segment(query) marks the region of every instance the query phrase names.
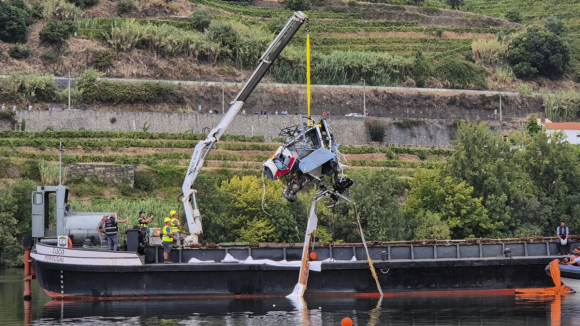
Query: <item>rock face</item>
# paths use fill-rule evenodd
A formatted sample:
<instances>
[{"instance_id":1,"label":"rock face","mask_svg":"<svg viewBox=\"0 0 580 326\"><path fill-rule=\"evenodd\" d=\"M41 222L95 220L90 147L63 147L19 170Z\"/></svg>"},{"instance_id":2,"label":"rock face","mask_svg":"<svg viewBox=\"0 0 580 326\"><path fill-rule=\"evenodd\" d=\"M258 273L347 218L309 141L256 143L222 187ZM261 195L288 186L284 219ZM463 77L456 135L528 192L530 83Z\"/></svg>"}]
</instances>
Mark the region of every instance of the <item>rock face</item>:
<instances>
[{"instance_id":1,"label":"rock face","mask_svg":"<svg viewBox=\"0 0 580 326\"><path fill-rule=\"evenodd\" d=\"M67 178L69 181L75 179L80 178L86 181L93 181L98 180L110 185L128 184L128 185L133 186L135 177L135 173L136 167L128 165L120 166L122 165L106 165L84 164L71 164L67 166L68 171Z\"/></svg>"}]
</instances>

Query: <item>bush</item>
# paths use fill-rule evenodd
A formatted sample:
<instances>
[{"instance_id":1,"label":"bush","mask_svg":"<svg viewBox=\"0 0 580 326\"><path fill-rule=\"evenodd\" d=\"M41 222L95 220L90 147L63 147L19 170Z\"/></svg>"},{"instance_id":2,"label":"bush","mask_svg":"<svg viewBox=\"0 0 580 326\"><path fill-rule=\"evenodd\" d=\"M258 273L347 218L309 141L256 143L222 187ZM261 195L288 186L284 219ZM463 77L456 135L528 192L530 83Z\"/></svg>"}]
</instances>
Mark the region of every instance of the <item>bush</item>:
<instances>
[{"instance_id":1,"label":"bush","mask_svg":"<svg viewBox=\"0 0 580 326\"><path fill-rule=\"evenodd\" d=\"M533 91L532 90L532 89L528 87L524 84L520 84L519 87L519 93L521 97L528 97L532 96Z\"/></svg>"},{"instance_id":2,"label":"bush","mask_svg":"<svg viewBox=\"0 0 580 326\"><path fill-rule=\"evenodd\" d=\"M365 118L365 125L371 141L380 142L384 142L385 126L384 122L378 119L371 118L367 118L366 120Z\"/></svg>"},{"instance_id":3,"label":"bush","mask_svg":"<svg viewBox=\"0 0 580 326\"><path fill-rule=\"evenodd\" d=\"M414 74L413 74L417 87L424 88L426 79L431 76L432 72L432 67L430 62L424 58L421 52L418 50L415 56L414 69Z\"/></svg>"},{"instance_id":4,"label":"bush","mask_svg":"<svg viewBox=\"0 0 580 326\"><path fill-rule=\"evenodd\" d=\"M40 57L41 59L42 60L46 62L55 62L57 61L59 57L58 53L57 53L53 51L49 51L42 53Z\"/></svg>"},{"instance_id":5,"label":"bush","mask_svg":"<svg viewBox=\"0 0 580 326\"><path fill-rule=\"evenodd\" d=\"M566 72L570 62L570 49L567 43L561 38L555 34L550 32L545 28L541 26L533 26L528 28L527 32L520 35L513 39L511 49L509 53L508 60L515 74L520 77L533 77L539 75L551 77L559 76Z\"/></svg>"},{"instance_id":6,"label":"bush","mask_svg":"<svg viewBox=\"0 0 580 326\"><path fill-rule=\"evenodd\" d=\"M284 5L286 9L294 11L302 11L310 9L310 1L308 0L284 0Z\"/></svg>"},{"instance_id":7,"label":"bush","mask_svg":"<svg viewBox=\"0 0 580 326\"><path fill-rule=\"evenodd\" d=\"M10 2L0 1L0 40L9 43L26 42L27 36L28 19L29 17L28 13L24 10L10 4Z\"/></svg>"},{"instance_id":8,"label":"bush","mask_svg":"<svg viewBox=\"0 0 580 326\"><path fill-rule=\"evenodd\" d=\"M568 32L568 28L564 23L563 21L554 16L550 16L545 20L544 25L548 31L549 31L559 36L563 36L567 34Z\"/></svg>"},{"instance_id":9,"label":"bush","mask_svg":"<svg viewBox=\"0 0 580 326\"><path fill-rule=\"evenodd\" d=\"M447 57L438 62L435 66L434 71L435 76L441 79L447 88L470 89L486 89L487 87L486 79L487 75L485 68L477 66L468 62L450 57Z\"/></svg>"},{"instance_id":10,"label":"bush","mask_svg":"<svg viewBox=\"0 0 580 326\"><path fill-rule=\"evenodd\" d=\"M135 176L134 185L135 188L146 192L151 192L153 191L155 187L154 178L150 173L143 172L141 171L137 171Z\"/></svg>"},{"instance_id":11,"label":"bush","mask_svg":"<svg viewBox=\"0 0 580 326\"><path fill-rule=\"evenodd\" d=\"M118 104L123 103L127 104L144 103L184 103L185 99L184 94L180 91L176 90L172 85L164 83L154 83L150 82L138 83L117 83L99 80L90 86L82 85L82 98L85 103L103 103Z\"/></svg>"},{"instance_id":12,"label":"bush","mask_svg":"<svg viewBox=\"0 0 580 326\"><path fill-rule=\"evenodd\" d=\"M58 98L58 89L54 82L54 76L49 74L45 75L40 75L32 73L30 74L22 72L14 72L6 80L5 84L7 88L16 93L18 93L21 99L29 103L38 102L48 102L53 101Z\"/></svg>"},{"instance_id":13,"label":"bush","mask_svg":"<svg viewBox=\"0 0 580 326\"><path fill-rule=\"evenodd\" d=\"M477 62L481 62L491 64L495 64L500 63L504 60L507 55L508 51L508 44L500 41L497 39L477 39L472 42L472 49L473 59Z\"/></svg>"},{"instance_id":14,"label":"bush","mask_svg":"<svg viewBox=\"0 0 580 326\"><path fill-rule=\"evenodd\" d=\"M31 5L30 12L30 16L37 19L43 19L43 6L41 2L35 2Z\"/></svg>"},{"instance_id":15,"label":"bush","mask_svg":"<svg viewBox=\"0 0 580 326\"><path fill-rule=\"evenodd\" d=\"M97 69L101 70L105 70L112 66L116 57L116 53L112 51L108 50L104 51L101 51L96 53L94 57L94 64Z\"/></svg>"},{"instance_id":16,"label":"bush","mask_svg":"<svg viewBox=\"0 0 580 326\"><path fill-rule=\"evenodd\" d=\"M18 44L15 45L9 48L9 52L8 52L10 57L17 60L25 59L29 57L30 57L31 52L29 48L25 46L21 46Z\"/></svg>"},{"instance_id":17,"label":"bush","mask_svg":"<svg viewBox=\"0 0 580 326\"><path fill-rule=\"evenodd\" d=\"M40 31L39 36L42 42L50 44L55 45L60 49L67 42L68 38L76 32L76 28L75 24L71 21L51 21Z\"/></svg>"},{"instance_id":18,"label":"bush","mask_svg":"<svg viewBox=\"0 0 580 326\"><path fill-rule=\"evenodd\" d=\"M460 6L466 5L464 0L445 0L445 3L450 6L451 6L452 9L456 9L458 10Z\"/></svg>"},{"instance_id":19,"label":"bush","mask_svg":"<svg viewBox=\"0 0 580 326\"><path fill-rule=\"evenodd\" d=\"M219 21L210 25L207 32L209 37L212 41L220 44L230 49L235 49L238 45L238 41L240 37L239 32L230 21Z\"/></svg>"},{"instance_id":20,"label":"bush","mask_svg":"<svg viewBox=\"0 0 580 326\"><path fill-rule=\"evenodd\" d=\"M506 19L511 22L520 23L523 21L522 15L521 15L520 11L516 10L510 10L505 16Z\"/></svg>"},{"instance_id":21,"label":"bush","mask_svg":"<svg viewBox=\"0 0 580 326\"><path fill-rule=\"evenodd\" d=\"M99 0L66 0L71 3L82 9L86 8L91 7L97 4Z\"/></svg>"},{"instance_id":22,"label":"bush","mask_svg":"<svg viewBox=\"0 0 580 326\"><path fill-rule=\"evenodd\" d=\"M117 7L116 7L118 16L119 15L122 15L130 12L134 7L134 1L132 0L121 0L117 3Z\"/></svg>"},{"instance_id":23,"label":"bush","mask_svg":"<svg viewBox=\"0 0 580 326\"><path fill-rule=\"evenodd\" d=\"M45 0L43 3L43 10L42 14L44 19L49 20L75 20L81 18L83 14L82 10L73 4L68 2L65 0Z\"/></svg>"},{"instance_id":24,"label":"bush","mask_svg":"<svg viewBox=\"0 0 580 326\"><path fill-rule=\"evenodd\" d=\"M572 90L559 90L552 94L546 90L542 90L541 94L542 96L546 117L553 121L577 121L580 111L580 92Z\"/></svg>"},{"instance_id":25,"label":"bush","mask_svg":"<svg viewBox=\"0 0 580 326\"><path fill-rule=\"evenodd\" d=\"M195 11L190 17L190 21L195 24L197 30L202 31L209 27L213 18L213 16L207 9L201 8L199 8L195 10Z\"/></svg>"}]
</instances>

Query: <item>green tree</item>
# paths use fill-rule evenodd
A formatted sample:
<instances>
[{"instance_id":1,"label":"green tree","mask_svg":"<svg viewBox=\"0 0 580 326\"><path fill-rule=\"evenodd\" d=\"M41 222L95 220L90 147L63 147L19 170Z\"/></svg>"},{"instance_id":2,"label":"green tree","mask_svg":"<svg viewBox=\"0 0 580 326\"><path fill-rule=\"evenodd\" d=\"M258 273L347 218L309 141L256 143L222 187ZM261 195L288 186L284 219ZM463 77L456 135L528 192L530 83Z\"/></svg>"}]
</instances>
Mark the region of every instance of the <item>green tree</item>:
<instances>
[{"instance_id":1,"label":"green tree","mask_svg":"<svg viewBox=\"0 0 580 326\"><path fill-rule=\"evenodd\" d=\"M444 221L442 221L440 215L436 213L430 211L420 210L415 215L414 220L415 224L413 228L413 239L434 239L441 240L450 239L450 232L448 224Z\"/></svg>"},{"instance_id":2,"label":"green tree","mask_svg":"<svg viewBox=\"0 0 580 326\"><path fill-rule=\"evenodd\" d=\"M493 224L491 229L495 232L494 236L500 236L502 232L506 232L513 228L525 214L526 210L530 208L530 201L533 196L533 187L530 183L530 176L516 167L512 157L518 151L512 150L511 142L506 142L501 134L490 132L486 123L475 123L463 122L459 124L458 139L455 145L456 149L449 160L449 174L456 179L464 181L473 188L473 197L482 198L486 208Z\"/></svg>"},{"instance_id":3,"label":"green tree","mask_svg":"<svg viewBox=\"0 0 580 326\"><path fill-rule=\"evenodd\" d=\"M284 0L284 5L286 9L294 11L300 11L309 10L310 8L310 1L308 0Z\"/></svg>"},{"instance_id":4,"label":"green tree","mask_svg":"<svg viewBox=\"0 0 580 326\"><path fill-rule=\"evenodd\" d=\"M9 43L25 43L27 38L27 31L29 15L26 10L17 7L6 1L4 2L0 1L0 40Z\"/></svg>"},{"instance_id":5,"label":"green tree","mask_svg":"<svg viewBox=\"0 0 580 326\"><path fill-rule=\"evenodd\" d=\"M424 1L426 0L412 0L415 5L418 6L422 3L426 2Z\"/></svg>"},{"instance_id":6,"label":"green tree","mask_svg":"<svg viewBox=\"0 0 580 326\"><path fill-rule=\"evenodd\" d=\"M228 222L228 227L232 229L234 238L239 241L253 241L258 238L261 241L271 242L286 241L294 231L295 222L291 211L288 206L289 204L282 198L281 193L284 185L280 182L273 182L267 181L267 185L264 192L262 181L260 178L253 176L246 176L240 177L236 176L228 180L223 182L219 190L232 195L232 205L231 216ZM264 200L264 207L265 213L262 209L262 197ZM262 228L254 228L250 226L261 226Z\"/></svg>"},{"instance_id":7,"label":"green tree","mask_svg":"<svg viewBox=\"0 0 580 326\"><path fill-rule=\"evenodd\" d=\"M203 31L210 26L213 16L210 11L204 8L197 8L194 12L190 17L190 22L194 23L197 30L199 31Z\"/></svg>"},{"instance_id":8,"label":"green tree","mask_svg":"<svg viewBox=\"0 0 580 326\"><path fill-rule=\"evenodd\" d=\"M511 49L508 56L508 60L515 74L521 77L531 77L541 75L551 77L562 75L568 67L570 62L570 49L568 45L562 38L555 34L550 32L545 28L541 26L533 26L528 28L527 32L518 36L513 39Z\"/></svg>"},{"instance_id":9,"label":"green tree","mask_svg":"<svg viewBox=\"0 0 580 326\"><path fill-rule=\"evenodd\" d=\"M531 135L535 134L540 131L542 130L542 128L538 122L536 117L534 116L531 116L526 124L526 131Z\"/></svg>"},{"instance_id":10,"label":"green tree","mask_svg":"<svg viewBox=\"0 0 580 326\"><path fill-rule=\"evenodd\" d=\"M445 3L450 6L451 6L452 9L459 9L459 7L465 5L465 1L463 0L445 0Z\"/></svg>"},{"instance_id":11,"label":"green tree","mask_svg":"<svg viewBox=\"0 0 580 326\"><path fill-rule=\"evenodd\" d=\"M559 36L563 36L567 35L568 31L568 28L563 21L554 16L550 16L545 20L544 24L545 28L549 31Z\"/></svg>"},{"instance_id":12,"label":"green tree","mask_svg":"<svg viewBox=\"0 0 580 326\"><path fill-rule=\"evenodd\" d=\"M0 190L0 265L3 264L11 266L22 264L22 246L20 240L24 234L30 232L31 226L31 201L30 199L31 193L35 188L35 182L28 180L20 180L6 188Z\"/></svg>"},{"instance_id":13,"label":"green tree","mask_svg":"<svg viewBox=\"0 0 580 326\"><path fill-rule=\"evenodd\" d=\"M429 61L424 58L421 51L417 51L415 55L414 72L414 77L416 84L416 86L421 88L425 86L426 79L431 76L432 72L432 67Z\"/></svg>"},{"instance_id":14,"label":"green tree","mask_svg":"<svg viewBox=\"0 0 580 326\"><path fill-rule=\"evenodd\" d=\"M519 10L510 10L510 11L506 13L505 17L508 21L517 23L521 23L523 20L523 18Z\"/></svg>"},{"instance_id":15,"label":"green tree","mask_svg":"<svg viewBox=\"0 0 580 326\"><path fill-rule=\"evenodd\" d=\"M580 228L580 208L578 204L580 199L579 193L580 189L580 168L578 164L578 156L573 145L568 142L565 134L558 132L549 135L542 129L531 135L527 133L516 133L512 138L513 143L522 150L516 152L514 158L518 169L526 172L529 176L530 187L534 190L532 200L534 204L533 211L529 211L524 221L539 227L547 234L553 233L553 229L561 219L566 220L570 227Z\"/></svg>"},{"instance_id":16,"label":"green tree","mask_svg":"<svg viewBox=\"0 0 580 326\"><path fill-rule=\"evenodd\" d=\"M418 169L411 183L407 201L402 209L405 214L412 222L415 238L424 237L426 230L437 231L441 237L446 235L445 228L440 221L444 221L447 227L447 236L451 232L454 238L460 238L488 236L494 232L494 225L482 203L482 199L473 197L473 188L464 181L460 181L451 177L443 170L436 170Z\"/></svg>"},{"instance_id":17,"label":"green tree","mask_svg":"<svg viewBox=\"0 0 580 326\"><path fill-rule=\"evenodd\" d=\"M350 188L350 195L353 201L357 203L357 210L360 217L365 236L367 240L385 241L388 240L400 240L406 238L409 232L409 227L406 223L399 209L398 196L402 194L405 186L405 182L389 169L384 169L375 171L357 171L349 176L356 180L355 184ZM335 227L335 230L343 229L337 234L339 239L343 239L348 242L355 242L360 241L360 237L352 223L355 221L353 208L345 204L342 208L341 214L343 218L340 224Z\"/></svg>"},{"instance_id":18,"label":"green tree","mask_svg":"<svg viewBox=\"0 0 580 326\"><path fill-rule=\"evenodd\" d=\"M40 31L39 36L42 42L54 45L60 50L66 42L67 42L68 38L76 32L76 25L71 21L51 21Z\"/></svg>"}]
</instances>

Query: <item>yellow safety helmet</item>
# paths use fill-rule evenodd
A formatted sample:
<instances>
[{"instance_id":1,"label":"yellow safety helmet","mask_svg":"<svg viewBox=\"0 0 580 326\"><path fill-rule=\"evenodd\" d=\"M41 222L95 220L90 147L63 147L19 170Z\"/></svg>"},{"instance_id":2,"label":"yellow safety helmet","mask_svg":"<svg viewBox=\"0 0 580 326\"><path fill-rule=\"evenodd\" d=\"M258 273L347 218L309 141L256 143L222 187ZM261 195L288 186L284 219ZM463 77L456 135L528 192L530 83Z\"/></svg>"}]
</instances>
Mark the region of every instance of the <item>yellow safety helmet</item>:
<instances>
[{"instance_id":1,"label":"yellow safety helmet","mask_svg":"<svg viewBox=\"0 0 580 326\"><path fill-rule=\"evenodd\" d=\"M170 217L166 217L164 220L164 223L171 222L171 218Z\"/></svg>"},{"instance_id":2,"label":"yellow safety helmet","mask_svg":"<svg viewBox=\"0 0 580 326\"><path fill-rule=\"evenodd\" d=\"M170 216L172 216L177 213L175 210L171 210L173 211L170 211Z\"/></svg>"}]
</instances>

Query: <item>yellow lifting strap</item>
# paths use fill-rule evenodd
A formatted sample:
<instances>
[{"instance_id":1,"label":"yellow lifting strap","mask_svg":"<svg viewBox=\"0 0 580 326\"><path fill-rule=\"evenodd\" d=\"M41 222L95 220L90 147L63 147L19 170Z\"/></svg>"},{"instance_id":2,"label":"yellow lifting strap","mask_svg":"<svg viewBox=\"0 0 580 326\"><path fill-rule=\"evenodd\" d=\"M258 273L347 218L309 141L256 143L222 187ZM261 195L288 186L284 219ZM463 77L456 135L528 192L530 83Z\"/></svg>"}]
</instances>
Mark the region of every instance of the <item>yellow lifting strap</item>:
<instances>
[{"instance_id":1,"label":"yellow lifting strap","mask_svg":"<svg viewBox=\"0 0 580 326\"><path fill-rule=\"evenodd\" d=\"M306 70L307 92L307 105L308 115L310 118L311 112L310 113L311 104L311 81L310 76L311 72L310 61L310 44L309 31L307 31L306 42ZM308 123L309 127L311 125L310 120Z\"/></svg>"},{"instance_id":2,"label":"yellow lifting strap","mask_svg":"<svg viewBox=\"0 0 580 326\"><path fill-rule=\"evenodd\" d=\"M374 278L379 292L381 297L385 296L384 295L374 267L374 265L369 253L365 238L364 239L363 229L362 231L361 221L356 208L356 204L353 202L352 204L357 224L366 253L367 259L371 273L372 277Z\"/></svg>"}]
</instances>

